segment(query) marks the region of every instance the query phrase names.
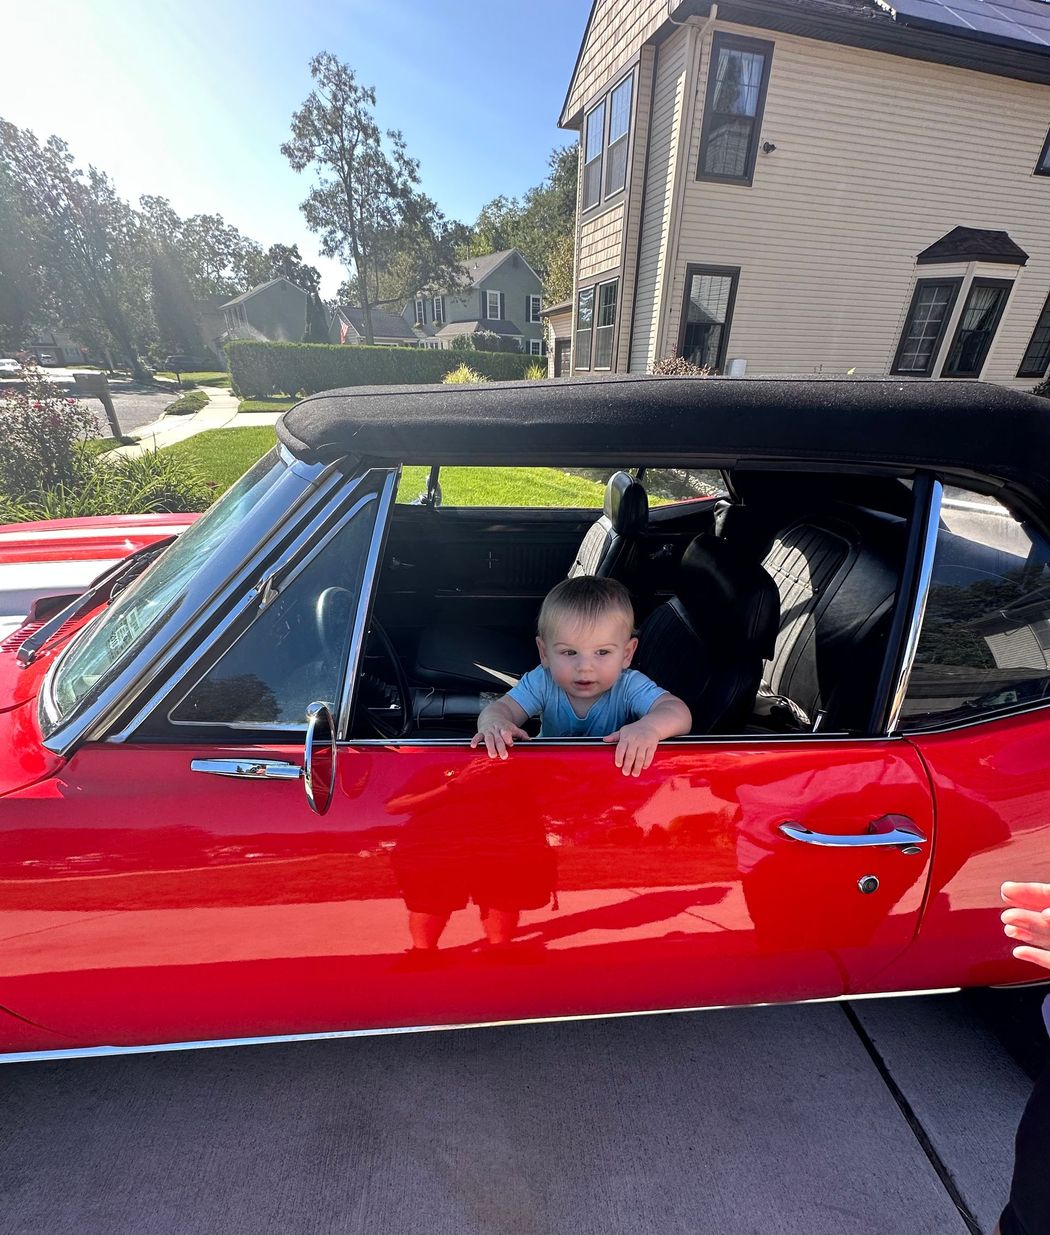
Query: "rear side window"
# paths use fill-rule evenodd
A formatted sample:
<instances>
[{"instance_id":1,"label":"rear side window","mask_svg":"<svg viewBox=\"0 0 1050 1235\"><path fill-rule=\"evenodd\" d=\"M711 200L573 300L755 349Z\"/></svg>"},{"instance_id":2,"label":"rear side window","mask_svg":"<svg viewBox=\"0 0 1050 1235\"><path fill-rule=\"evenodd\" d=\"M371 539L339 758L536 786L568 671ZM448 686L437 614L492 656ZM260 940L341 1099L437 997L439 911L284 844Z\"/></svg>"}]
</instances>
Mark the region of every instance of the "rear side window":
<instances>
[{"instance_id":1,"label":"rear side window","mask_svg":"<svg viewBox=\"0 0 1050 1235\"><path fill-rule=\"evenodd\" d=\"M959 489L945 489L929 597L901 721L906 729L975 717L1043 699L1050 695L1050 545L1039 532L1013 517L1005 507L993 499Z\"/></svg>"}]
</instances>

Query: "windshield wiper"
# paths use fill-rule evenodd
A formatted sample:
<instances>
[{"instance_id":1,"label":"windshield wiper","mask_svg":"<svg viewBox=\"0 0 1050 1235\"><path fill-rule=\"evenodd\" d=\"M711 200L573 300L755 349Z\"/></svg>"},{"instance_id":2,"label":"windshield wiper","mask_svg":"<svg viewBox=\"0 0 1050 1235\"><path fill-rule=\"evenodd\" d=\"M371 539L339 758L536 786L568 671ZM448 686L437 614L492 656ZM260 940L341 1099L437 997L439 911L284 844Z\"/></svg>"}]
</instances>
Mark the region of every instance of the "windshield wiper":
<instances>
[{"instance_id":1,"label":"windshield wiper","mask_svg":"<svg viewBox=\"0 0 1050 1235\"><path fill-rule=\"evenodd\" d=\"M176 536L172 535L145 546L119 561L97 578L87 591L77 597L24 640L19 647L16 658L20 668L29 666L55 633L67 622L94 607L102 598L110 599L119 585L126 585L144 569L175 540Z\"/></svg>"}]
</instances>

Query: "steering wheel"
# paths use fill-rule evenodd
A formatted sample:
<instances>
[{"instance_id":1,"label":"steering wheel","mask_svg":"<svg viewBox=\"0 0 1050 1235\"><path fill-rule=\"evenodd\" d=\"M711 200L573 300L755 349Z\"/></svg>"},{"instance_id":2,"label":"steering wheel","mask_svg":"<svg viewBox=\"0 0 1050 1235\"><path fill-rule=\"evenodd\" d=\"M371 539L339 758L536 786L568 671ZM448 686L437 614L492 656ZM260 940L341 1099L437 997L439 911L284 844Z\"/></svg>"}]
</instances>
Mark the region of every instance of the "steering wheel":
<instances>
[{"instance_id":1,"label":"steering wheel","mask_svg":"<svg viewBox=\"0 0 1050 1235\"><path fill-rule=\"evenodd\" d=\"M381 738L399 739L407 735L412 723L411 693L407 677L393 644L385 630L374 616L370 625L366 647L374 638L379 642L380 649L390 668L397 697L397 720L379 716L373 710L368 710L368 723Z\"/></svg>"}]
</instances>

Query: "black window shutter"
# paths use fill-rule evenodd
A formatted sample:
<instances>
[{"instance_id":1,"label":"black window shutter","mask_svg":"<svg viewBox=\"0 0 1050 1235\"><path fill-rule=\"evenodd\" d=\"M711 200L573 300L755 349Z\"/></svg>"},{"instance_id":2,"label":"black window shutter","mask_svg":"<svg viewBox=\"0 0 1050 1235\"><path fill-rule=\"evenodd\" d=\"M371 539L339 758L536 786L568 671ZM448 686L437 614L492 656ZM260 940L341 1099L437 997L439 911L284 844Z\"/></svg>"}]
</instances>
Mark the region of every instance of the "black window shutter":
<instances>
[{"instance_id":1,"label":"black window shutter","mask_svg":"<svg viewBox=\"0 0 1050 1235\"><path fill-rule=\"evenodd\" d=\"M531 320L531 297L526 293L525 300L525 315L524 319L527 325Z\"/></svg>"},{"instance_id":2,"label":"black window shutter","mask_svg":"<svg viewBox=\"0 0 1050 1235\"><path fill-rule=\"evenodd\" d=\"M499 295L499 320L505 320L505 300L504 293L500 292Z\"/></svg>"},{"instance_id":3,"label":"black window shutter","mask_svg":"<svg viewBox=\"0 0 1050 1235\"><path fill-rule=\"evenodd\" d=\"M441 315L443 323L447 322L446 299L443 294L440 299L441 301Z\"/></svg>"},{"instance_id":4,"label":"black window shutter","mask_svg":"<svg viewBox=\"0 0 1050 1235\"><path fill-rule=\"evenodd\" d=\"M480 319L483 321L487 320L487 296L486 292L483 288L480 292L480 299L481 303L480 312Z\"/></svg>"}]
</instances>

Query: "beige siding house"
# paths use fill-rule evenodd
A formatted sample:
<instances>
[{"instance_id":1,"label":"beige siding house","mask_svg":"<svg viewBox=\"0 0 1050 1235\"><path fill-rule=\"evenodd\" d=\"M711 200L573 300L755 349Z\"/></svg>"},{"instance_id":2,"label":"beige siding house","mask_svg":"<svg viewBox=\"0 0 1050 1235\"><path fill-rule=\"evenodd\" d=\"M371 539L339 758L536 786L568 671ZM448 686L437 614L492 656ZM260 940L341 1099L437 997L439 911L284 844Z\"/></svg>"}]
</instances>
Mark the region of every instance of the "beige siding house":
<instances>
[{"instance_id":1,"label":"beige siding house","mask_svg":"<svg viewBox=\"0 0 1050 1235\"><path fill-rule=\"evenodd\" d=\"M949 8L900 0L926 20L911 19L887 0L761 0L714 4L697 0L594 0L560 123L581 133L580 183L573 307L573 371L645 372L655 359L678 352L721 372L977 377L1027 389L1050 370L1050 7L1028 0L1037 28L1010 32L970 11L977 30Z\"/></svg>"}]
</instances>

